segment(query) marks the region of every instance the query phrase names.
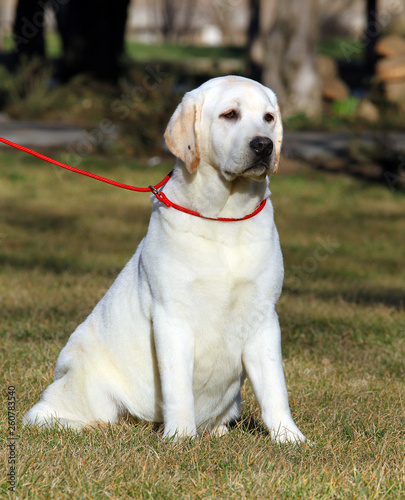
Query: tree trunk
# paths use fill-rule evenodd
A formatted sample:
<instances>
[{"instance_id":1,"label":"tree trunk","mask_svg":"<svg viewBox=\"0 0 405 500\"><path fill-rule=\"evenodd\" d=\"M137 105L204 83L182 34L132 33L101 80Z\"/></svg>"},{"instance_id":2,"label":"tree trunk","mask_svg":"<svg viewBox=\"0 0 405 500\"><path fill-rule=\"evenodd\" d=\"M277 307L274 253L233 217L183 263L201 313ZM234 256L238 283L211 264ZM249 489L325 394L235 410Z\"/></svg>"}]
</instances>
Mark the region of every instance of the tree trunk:
<instances>
[{"instance_id":1,"label":"tree trunk","mask_svg":"<svg viewBox=\"0 0 405 500\"><path fill-rule=\"evenodd\" d=\"M262 82L275 91L278 97L282 113L286 116L302 112L308 116L315 118L321 114L321 88L316 66L316 59L319 27L318 20L318 0L290 0L277 2L275 13L275 22L268 32L264 34L264 53Z\"/></svg>"},{"instance_id":2,"label":"tree trunk","mask_svg":"<svg viewBox=\"0 0 405 500\"><path fill-rule=\"evenodd\" d=\"M260 17L261 12L260 5L260 0L249 0L249 4L250 20L248 28L247 37L248 53L249 55L247 67L247 71L250 77L255 80L261 81L262 77L262 61L260 61L260 55L256 58L255 51L258 43L260 46L260 32L261 34Z\"/></svg>"},{"instance_id":3,"label":"tree trunk","mask_svg":"<svg viewBox=\"0 0 405 500\"><path fill-rule=\"evenodd\" d=\"M97 79L115 82L118 78L121 68L121 60L124 50L124 40L129 0L71 0L19 0L17 6L13 32L13 38L15 49L16 63L23 54L29 58L36 56L45 57L45 44L43 31L45 16L45 8L49 6L55 13L63 47L63 55L55 75L56 81L65 81L80 73L87 73L93 75Z\"/></svg>"},{"instance_id":4,"label":"tree trunk","mask_svg":"<svg viewBox=\"0 0 405 500\"><path fill-rule=\"evenodd\" d=\"M377 61L377 55L375 49L376 44L378 40L379 31L376 27L377 23L377 14L378 4L377 0L367 0L366 5L366 23L365 38L367 41L365 48L365 57L366 73L370 76L374 74L375 70L375 65Z\"/></svg>"},{"instance_id":5,"label":"tree trunk","mask_svg":"<svg viewBox=\"0 0 405 500\"><path fill-rule=\"evenodd\" d=\"M80 73L88 73L99 79L115 82L120 74L120 61L124 51L124 40L128 6L130 0L115 0L112 4L111 0L70 0L65 9L61 10L58 16L58 26L61 32L64 52L61 66L57 76L62 82Z\"/></svg>"},{"instance_id":6,"label":"tree trunk","mask_svg":"<svg viewBox=\"0 0 405 500\"><path fill-rule=\"evenodd\" d=\"M192 21L196 8L197 0L161 0L156 4L157 8L157 16L161 21L161 30L164 40L169 41L178 41L180 37L188 34L192 29Z\"/></svg>"},{"instance_id":7,"label":"tree trunk","mask_svg":"<svg viewBox=\"0 0 405 500\"><path fill-rule=\"evenodd\" d=\"M19 0L16 9L15 18L13 26L13 34L14 52L17 62L23 55L28 58L37 57L45 57L45 45L43 29L45 22L45 13L44 2L29 0Z\"/></svg>"}]
</instances>

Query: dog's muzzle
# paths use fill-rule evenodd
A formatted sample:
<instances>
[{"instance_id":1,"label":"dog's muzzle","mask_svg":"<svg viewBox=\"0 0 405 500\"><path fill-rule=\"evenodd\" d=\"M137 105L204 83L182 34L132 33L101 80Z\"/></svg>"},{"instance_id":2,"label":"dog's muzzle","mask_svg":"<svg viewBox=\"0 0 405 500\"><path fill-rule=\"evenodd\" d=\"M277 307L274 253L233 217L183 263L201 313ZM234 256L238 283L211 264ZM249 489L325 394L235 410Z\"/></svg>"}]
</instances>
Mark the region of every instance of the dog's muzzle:
<instances>
[{"instance_id":1,"label":"dog's muzzle","mask_svg":"<svg viewBox=\"0 0 405 500\"><path fill-rule=\"evenodd\" d=\"M250 141L249 146L251 150L254 155L252 159L252 164L247 168L243 171L243 175L252 178L256 178L260 180L268 173L270 166L270 160L273 150L273 142L270 138L263 136L256 136Z\"/></svg>"},{"instance_id":2,"label":"dog's muzzle","mask_svg":"<svg viewBox=\"0 0 405 500\"><path fill-rule=\"evenodd\" d=\"M238 176L238 175L250 178L254 180L262 180L268 173L270 169L270 160L274 149L273 142L269 137L263 136L256 136L250 141L249 146L250 150L249 161L250 165L238 173L227 169L224 173L227 180L231 180Z\"/></svg>"}]
</instances>

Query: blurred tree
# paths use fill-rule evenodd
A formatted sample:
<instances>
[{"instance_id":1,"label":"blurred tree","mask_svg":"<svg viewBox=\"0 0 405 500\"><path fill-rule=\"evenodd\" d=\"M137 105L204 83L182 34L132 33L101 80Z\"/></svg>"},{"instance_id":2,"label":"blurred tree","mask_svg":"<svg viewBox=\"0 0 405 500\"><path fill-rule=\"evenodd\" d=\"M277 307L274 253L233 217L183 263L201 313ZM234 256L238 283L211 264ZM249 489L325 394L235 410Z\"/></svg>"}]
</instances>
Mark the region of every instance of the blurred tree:
<instances>
[{"instance_id":1,"label":"blurred tree","mask_svg":"<svg viewBox=\"0 0 405 500\"><path fill-rule=\"evenodd\" d=\"M164 40L174 39L177 31L176 27L178 14L179 10L175 8L174 1L176 0L161 0L161 14L162 20L161 29Z\"/></svg>"},{"instance_id":2,"label":"blurred tree","mask_svg":"<svg viewBox=\"0 0 405 500\"><path fill-rule=\"evenodd\" d=\"M275 2L273 6L273 24L269 27L263 26L258 38L260 11L263 6L259 0L251 0L251 22L249 35L251 60L250 69L254 77L260 77L262 82L274 90L278 97L283 114L288 115L302 112L311 117L318 117L321 112L321 88L316 66L319 27L318 20L318 0L292 0Z\"/></svg>"},{"instance_id":3,"label":"blurred tree","mask_svg":"<svg viewBox=\"0 0 405 500\"><path fill-rule=\"evenodd\" d=\"M261 29L260 16L260 0L249 0L250 21L249 23L247 36L248 52L249 55L247 71L250 77L256 80L260 81L262 77L262 52L259 48L260 55L256 55L255 52L260 44Z\"/></svg>"},{"instance_id":4,"label":"blurred tree","mask_svg":"<svg viewBox=\"0 0 405 500\"><path fill-rule=\"evenodd\" d=\"M222 33L223 39L227 41L227 43L231 43L235 33L235 28L234 23L235 13L242 7L243 9L243 2L240 0L213 0L210 6L211 10L210 15L213 23L219 27Z\"/></svg>"},{"instance_id":5,"label":"blurred tree","mask_svg":"<svg viewBox=\"0 0 405 500\"><path fill-rule=\"evenodd\" d=\"M29 58L34 57L45 57L45 44L43 30L45 22L45 2L28 0L19 0L16 7L15 20L13 26L13 34L14 48L16 61L18 61L23 54Z\"/></svg>"},{"instance_id":6,"label":"blurred tree","mask_svg":"<svg viewBox=\"0 0 405 500\"><path fill-rule=\"evenodd\" d=\"M64 25L62 31L63 55L62 64L57 76L62 80L66 80L80 73L89 73L101 80L116 81L120 73L120 64L124 49L125 30L128 8L130 0L87 0L70 0L67 9L62 10L60 24Z\"/></svg>"},{"instance_id":7,"label":"blurred tree","mask_svg":"<svg viewBox=\"0 0 405 500\"><path fill-rule=\"evenodd\" d=\"M380 30L376 29L376 25L378 25L377 18L377 12L378 4L377 0L366 0L366 26L365 39L368 41L365 45L365 69L367 74L370 75L374 74L375 69L375 65L377 61L377 55L375 49L376 44L378 40Z\"/></svg>"},{"instance_id":8,"label":"blurred tree","mask_svg":"<svg viewBox=\"0 0 405 500\"><path fill-rule=\"evenodd\" d=\"M157 17L161 19L160 24L160 28L164 39L170 41L176 40L180 37L189 33L192 26L192 19L195 12L197 0L159 0L156 4L156 11Z\"/></svg>"},{"instance_id":9,"label":"blurred tree","mask_svg":"<svg viewBox=\"0 0 405 500\"><path fill-rule=\"evenodd\" d=\"M178 41L179 38L190 33L192 29L192 21L196 8L197 0L155 0L155 11L158 24L164 40L171 41Z\"/></svg>"},{"instance_id":10,"label":"blurred tree","mask_svg":"<svg viewBox=\"0 0 405 500\"><path fill-rule=\"evenodd\" d=\"M43 30L45 22L45 8L50 7L54 10L62 40L63 54L55 76L57 80L65 81L80 73L88 73L101 80L116 81L120 73L120 61L124 51L124 38L128 7L130 0L115 0L112 4L111 0L18 0L13 35L16 55L19 60L23 54L29 57L38 56L45 56L45 47Z\"/></svg>"}]
</instances>

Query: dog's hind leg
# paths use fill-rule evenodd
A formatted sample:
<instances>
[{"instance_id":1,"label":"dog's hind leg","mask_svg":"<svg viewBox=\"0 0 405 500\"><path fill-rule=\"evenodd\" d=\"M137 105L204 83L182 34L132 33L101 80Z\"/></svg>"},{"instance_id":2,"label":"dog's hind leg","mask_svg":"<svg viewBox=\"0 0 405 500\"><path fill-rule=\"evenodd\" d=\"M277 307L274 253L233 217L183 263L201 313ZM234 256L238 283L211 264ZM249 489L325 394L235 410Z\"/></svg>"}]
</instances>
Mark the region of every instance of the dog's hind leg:
<instances>
[{"instance_id":1,"label":"dog's hind leg","mask_svg":"<svg viewBox=\"0 0 405 500\"><path fill-rule=\"evenodd\" d=\"M109 392L106 385L95 379L94 375L89 379L81 378L77 372L68 372L60 378L54 381L43 393L40 401L36 404L23 416L23 425L29 424L43 427L62 426L77 429L99 422L117 423L119 414L119 405Z\"/></svg>"}]
</instances>

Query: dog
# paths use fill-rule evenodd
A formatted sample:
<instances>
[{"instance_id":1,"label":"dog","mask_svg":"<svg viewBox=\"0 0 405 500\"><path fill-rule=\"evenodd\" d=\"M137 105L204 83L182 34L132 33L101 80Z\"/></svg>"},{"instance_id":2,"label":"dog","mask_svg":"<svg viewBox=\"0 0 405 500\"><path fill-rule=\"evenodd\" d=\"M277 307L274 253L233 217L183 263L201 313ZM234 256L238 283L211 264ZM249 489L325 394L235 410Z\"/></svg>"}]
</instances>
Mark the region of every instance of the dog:
<instances>
[{"instance_id":1,"label":"dog","mask_svg":"<svg viewBox=\"0 0 405 500\"><path fill-rule=\"evenodd\" d=\"M54 381L43 393L40 400L24 416L24 423L42 426L62 425L76 429L102 423L117 423L121 417L128 414L138 419L163 425L163 437L176 439L195 436L206 430L220 437L227 432L227 423L239 417L241 406L241 388L247 375L260 407L263 421L273 438L279 442L304 442L305 438L291 417L282 362L280 327L275 307L281 293L283 281L283 260L271 203L268 199L261 211L245 220L233 221L209 220L184 213L152 197L152 212L147 233L134 255L86 320L75 330L58 357ZM263 85L243 77L228 76L211 79L185 95L170 120L165 133L167 146L177 159L172 177L162 190L172 202L209 218L244 218L269 197L269 176L277 171L282 140L282 123L275 93Z\"/></svg>"}]
</instances>

